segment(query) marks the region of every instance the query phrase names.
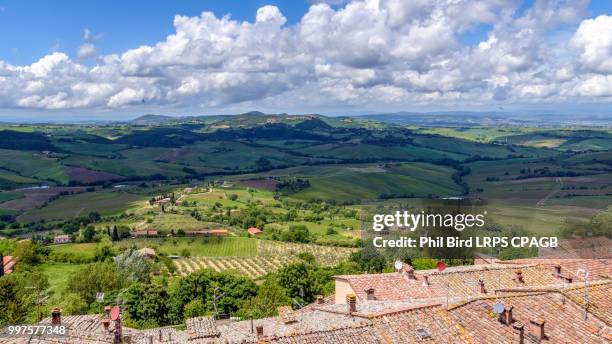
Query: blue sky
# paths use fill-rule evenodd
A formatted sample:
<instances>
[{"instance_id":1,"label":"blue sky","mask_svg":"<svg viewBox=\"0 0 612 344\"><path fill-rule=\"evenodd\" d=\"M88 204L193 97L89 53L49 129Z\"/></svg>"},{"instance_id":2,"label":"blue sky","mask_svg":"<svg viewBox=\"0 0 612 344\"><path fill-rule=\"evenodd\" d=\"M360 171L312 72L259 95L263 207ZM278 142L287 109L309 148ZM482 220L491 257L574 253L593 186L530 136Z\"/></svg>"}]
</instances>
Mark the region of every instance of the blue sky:
<instances>
[{"instance_id":1,"label":"blue sky","mask_svg":"<svg viewBox=\"0 0 612 344\"><path fill-rule=\"evenodd\" d=\"M225 0L221 1L191 0L167 1L126 0L118 1L92 0L68 0L56 1L38 0L28 1L20 0L0 1L0 59L15 64L29 64L54 50L76 51L77 47L83 42L83 31L86 27L94 33L104 33L98 44L99 51L104 54L118 53L143 44L154 44L174 32L172 18L177 14L197 17L202 11L212 11L219 17L230 13L233 19L243 21L254 21L257 9L265 5L275 5L280 9L289 24L297 22L308 9L310 3L298 1L257 1Z\"/></svg>"},{"instance_id":2,"label":"blue sky","mask_svg":"<svg viewBox=\"0 0 612 344\"><path fill-rule=\"evenodd\" d=\"M419 7L406 1L392 6L393 1L328 1L328 7L308 1L207 1L203 0L159 1L129 0L122 1L84 0L0 0L0 76L9 74L4 89L0 84L0 116L23 113L29 116L55 116L62 113L85 113L97 116L148 112L176 114L229 112L255 108L271 111L347 113L382 111L453 109L554 109L560 107L607 112L612 98L612 73L608 61L611 48L601 44L596 35L608 33L612 22L612 0L595 0L582 7L583 1L524 1L517 6L517 1L463 0L462 6L478 5L477 10L462 10L440 1ZM189 40L178 55L167 36L181 33ZM172 24L176 14L193 19L196 31ZM231 21L213 23L200 16L203 11L212 11L217 19L230 13ZM516 41L523 24L534 30L529 37ZM42 74L30 66L46 57ZM304 24L300 23L304 16L317 19ZM539 17L559 16L549 23ZM153 47L153 51L138 50L143 46ZM239 29L243 22L250 23L248 28ZM258 11L263 9L260 20L256 20ZM232 75L231 82L223 78Z\"/></svg>"}]
</instances>

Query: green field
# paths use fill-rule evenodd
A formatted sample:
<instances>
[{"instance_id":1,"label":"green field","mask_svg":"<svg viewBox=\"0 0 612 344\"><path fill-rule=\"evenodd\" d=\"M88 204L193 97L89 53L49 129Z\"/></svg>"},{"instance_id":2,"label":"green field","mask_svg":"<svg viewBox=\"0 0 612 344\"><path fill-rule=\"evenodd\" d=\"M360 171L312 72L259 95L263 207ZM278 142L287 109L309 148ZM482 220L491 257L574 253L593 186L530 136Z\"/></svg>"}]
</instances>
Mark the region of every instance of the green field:
<instances>
[{"instance_id":1,"label":"green field","mask_svg":"<svg viewBox=\"0 0 612 344\"><path fill-rule=\"evenodd\" d=\"M173 237L171 238L130 239L122 241L117 244L118 247L126 247L135 246L139 248L146 247L153 248L159 252L168 255L177 255L181 256L184 249L188 250L192 256L225 256L248 257L257 255L257 241L253 239L241 237L207 238L197 237Z\"/></svg>"},{"instance_id":2,"label":"green field","mask_svg":"<svg viewBox=\"0 0 612 344\"><path fill-rule=\"evenodd\" d=\"M405 163L403 164L384 164L332 165L299 167L272 171L266 174L282 177L294 177L308 179L310 183L309 187L299 192L289 195L293 198L306 200L315 198L341 201L346 200L367 199L378 199L381 194L410 195L417 197L437 196L442 197L460 194L460 187L453 182L451 176L456 171L448 167L422 163Z\"/></svg>"},{"instance_id":3,"label":"green field","mask_svg":"<svg viewBox=\"0 0 612 344\"><path fill-rule=\"evenodd\" d=\"M64 292L68 284L68 281L71 276L85 266L84 264L58 263L49 263L49 262L41 265L40 267L42 272L47 275L49 280L50 288L55 294L60 294Z\"/></svg>"},{"instance_id":4,"label":"green field","mask_svg":"<svg viewBox=\"0 0 612 344\"><path fill-rule=\"evenodd\" d=\"M19 173L21 176L54 181L61 183L68 183L68 178L64 172L63 167L56 159L43 157L37 152L20 151L0 149L0 168Z\"/></svg>"},{"instance_id":5,"label":"green field","mask_svg":"<svg viewBox=\"0 0 612 344\"><path fill-rule=\"evenodd\" d=\"M43 220L62 219L79 216L85 216L90 212L95 211L103 215L110 215L120 213L139 206L147 199L145 196L132 194L125 191L107 190L99 192L90 192L66 196L61 197L44 207L30 210L19 216L19 220L29 222Z\"/></svg>"},{"instance_id":6,"label":"green field","mask_svg":"<svg viewBox=\"0 0 612 344\"><path fill-rule=\"evenodd\" d=\"M3 202L9 201L11 200L23 198L25 196L21 193L17 192L3 191L5 192L0 192L0 203Z\"/></svg>"}]
</instances>

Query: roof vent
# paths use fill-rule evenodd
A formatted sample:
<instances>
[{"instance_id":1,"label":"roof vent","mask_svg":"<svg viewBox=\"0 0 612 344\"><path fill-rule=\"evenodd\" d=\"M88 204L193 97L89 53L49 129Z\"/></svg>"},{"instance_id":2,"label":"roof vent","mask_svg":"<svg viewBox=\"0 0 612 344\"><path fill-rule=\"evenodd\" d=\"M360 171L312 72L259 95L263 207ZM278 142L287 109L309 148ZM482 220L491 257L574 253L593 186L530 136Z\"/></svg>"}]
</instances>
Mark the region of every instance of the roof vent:
<instances>
[{"instance_id":1,"label":"roof vent","mask_svg":"<svg viewBox=\"0 0 612 344\"><path fill-rule=\"evenodd\" d=\"M416 334L419 339L422 340L430 339L431 337L429 333L426 329L422 328L419 328L416 330Z\"/></svg>"},{"instance_id":2,"label":"roof vent","mask_svg":"<svg viewBox=\"0 0 612 344\"><path fill-rule=\"evenodd\" d=\"M367 300L374 300L376 299L375 294L375 289L373 288L367 288L366 287L365 292L367 296Z\"/></svg>"}]
</instances>

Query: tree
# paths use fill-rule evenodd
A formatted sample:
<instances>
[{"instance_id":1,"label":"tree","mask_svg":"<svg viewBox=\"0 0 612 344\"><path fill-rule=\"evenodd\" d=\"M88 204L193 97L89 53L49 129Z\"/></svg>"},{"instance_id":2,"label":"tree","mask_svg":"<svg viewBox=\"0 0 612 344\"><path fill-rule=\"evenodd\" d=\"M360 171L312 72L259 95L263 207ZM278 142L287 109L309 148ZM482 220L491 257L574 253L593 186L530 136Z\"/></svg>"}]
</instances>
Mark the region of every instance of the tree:
<instances>
[{"instance_id":1,"label":"tree","mask_svg":"<svg viewBox=\"0 0 612 344\"><path fill-rule=\"evenodd\" d=\"M139 327L154 327L167 325L171 323L171 319L169 305L167 301L169 298L169 294L162 286L151 284L136 283L130 286L123 295L125 309L127 316L126 324L129 325L132 321Z\"/></svg>"},{"instance_id":2,"label":"tree","mask_svg":"<svg viewBox=\"0 0 612 344\"><path fill-rule=\"evenodd\" d=\"M109 262L97 262L86 266L69 277L68 282L67 290L75 293L79 295L89 304L95 300L95 296L97 292L105 292L120 289L123 285L116 271L114 264Z\"/></svg>"},{"instance_id":3,"label":"tree","mask_svg":"<svg viewBox=\"0 0 612 344\"><path fill-rule=\"evenodd\" d=\"M193 273L179 280L178 284L172 295L172 312L176 318L175 321L181 321L184 314L185 306L193 300L199 299L206 305L206 309L212 313L215 309L215 302L219 314L233 314L237 312L242 302L256 295L257 291L257 285L251 280L245 277L229 273L221 272L221 273L206 269L203 269ZM214 300L215 294L219 299Z\"/></svg>"},{"instance_id":4,"label":"tree","mask_svg":"<svg viewBox=\"0 0 612 344\"><path fill-rule=\"evenodd\" d=\"M150 260L141 255L133 246L115 258L115 264L118 276L122 281L133 282L145 282L149 281L150 275L153 269L153 265Z\"/></svg>"},{"instance_id":5,"label":"tree","mask_svg":"<svg viewBox=\"0 0 612 344\"><path fill-rule=\"evenodd\" d=\"M120 237L119 239L118 229L116 225L113 227L112 234L112 241L119 241Z\"/></svg>"},{"instance_id":6,"label":"tree","mask_svg":"<svg viewBox=\"0 0 612 344\"><path fill-rule=\"evenodd\" d=\"M293 225L286 231L282 232L281 236L281 240L291 242L295 242L306 243L310 242L310 233L307 227L303 225Z\"/></svg>"},{"instance_id":7,"label":"tree","mask_svg":"<svg viewBox=\"0 0 612 344\"><path fill-rule=\"evenodd\" d=\"M88 218L90 222L95 223L101 220L101 215L97 212L93 211L88 214Z\"/></svg>"},{"instance_id":8,"label":"tree","mask_svg":"<svg viewBox=\"0 0 612 344\"><path fill-rule=\"evenodd\" d=\"M316 266L305 262L299 262L297 263L287 265L281 269L276 274L276 282L282 287L286 289L289 297L299 299L307 303L313 302L316 296L323 293L323 286L320 282L315 274L316 270Z\"/></svg>"},{"instance_id":9,"label":"tree","mask_svg":"<svg viewBox=\"0 0 612 344\"><path fill-rule=\"evenodd\" d=\"M291 306L292 302L291 298L289 297L286 289L282 287L274 280L267 280L260 286L256 296L242 303L239 315L244 318L259 318L277 316L277 309L282 306Z\"/></svg>"},{"instance_id":10,"label":"tree","mask_svg":"<svg viewBox=\"0 0 612 344\"><path fill-rule=\"evenodd\" d=\"M94 254L94 260L97 261L104 261L111 260L114 255L113 247L112 243L109 238L105 236L101 239L100 243L97 244L96 247Z\"/></svg>"},{"instance_id":11,"label":"tree","mask_svg":"<svg viewBox=\"0 0 612 344\"><path fill-rule=\"evenodd\" d=\"M15 281L9 276L0 279L0 309L3 309L0 313L0 325L7 324L22 323L25 318L25 314L21 300L17 296L17 287Z\"/></svg>"},{"instance_id":12,"label":"tree","mask_svg":"<svg viewBox=\"0 0 612 344\"><path fill-rule=\"evenodd\" d=\"M62 294L58 305L62 311L62 314L67 315L73 315L88 314L89 306L82 296L76 293L69 293ZM48 310L47 314L50 314L50 310Z\"/></svg>"},{"instance_id":13,"label":"tree","mask_svg":"<svg viewBox=\"0 0 612 344\"><path fill-rule=\"evenodd\" d=\"M95 227L91 225L88 225L83 231L83 237L86 242L91 242L96 234Z\"/></svg>"},{"instance_id":14,"label":"tree","mask_svg":"<svg viewBox=\"0 0 612 344\"><path fill-rule=\"evenodd\" d=\"M210 312L202 300L198 299L195 299L186 304L184 310L184 319L188 319L190 318L202 316L211 314L210 313Z\"/></svg>"},{"instance_id":15,"label":"tree","mask_svg":"<svg viewBox=\"0 0 612 344\"><path fill-rule=\"evenodd\" d=\"M27 322L36 322L41 320L41 306L46 296L46 291L49 287L48 277L45 274L37 270L26 271L14 273L6 277L2 278L3 281L7 279L12 280L14 304L18 307L11 310L15 311L12 316L16 319L21 319ZM12 307L9 301L8 307Z\"/></svg>"},{"instance_id":16,"label":"tree","mask_svg":"<svg viewBox=\"0 0 612 344\"><path fill-rule=\"evenodd\" d=\"M25 268L26 266L35 265L41 262L41 255L45 253L45 249L38 243L34 243L29 240L25 240L18 243L15 248L14 255L21 269Z\"/></svg>"}]
</instances>

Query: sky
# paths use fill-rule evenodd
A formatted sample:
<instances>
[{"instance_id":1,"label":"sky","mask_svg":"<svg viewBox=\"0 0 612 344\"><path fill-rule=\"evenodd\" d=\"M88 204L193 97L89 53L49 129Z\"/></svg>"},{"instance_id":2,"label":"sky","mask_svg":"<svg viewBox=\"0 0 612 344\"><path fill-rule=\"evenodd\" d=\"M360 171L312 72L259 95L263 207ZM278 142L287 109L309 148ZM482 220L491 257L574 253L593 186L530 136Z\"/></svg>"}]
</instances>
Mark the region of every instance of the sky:
<instances>
[{"instance_id":1,"label":"sky","mask_svg":"<svg viewBox=\"0 0 612 344\"><path fill-rule=\"evenodd\" d=\"M119 119L144 114L191 115L237 113L253 110L268 112L343 114L404 111L515 111L518 115L538 112L612 115L612 1L606 0L437 0L270 1L202 0L160 1L129 0L119 1L92 0L84 1L0 0L0 119Z\"/></svg>"}]
</instances>

